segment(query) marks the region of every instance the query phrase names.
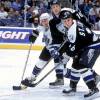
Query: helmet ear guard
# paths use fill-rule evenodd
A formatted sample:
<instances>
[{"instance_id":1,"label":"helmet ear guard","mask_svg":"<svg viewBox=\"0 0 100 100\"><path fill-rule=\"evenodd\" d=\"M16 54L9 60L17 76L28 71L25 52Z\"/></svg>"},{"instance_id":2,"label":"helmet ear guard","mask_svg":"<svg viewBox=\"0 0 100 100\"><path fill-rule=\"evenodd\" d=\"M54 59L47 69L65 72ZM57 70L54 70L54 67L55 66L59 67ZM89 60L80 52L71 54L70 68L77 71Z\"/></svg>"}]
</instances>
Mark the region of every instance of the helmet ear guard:
<instances>
[{"instance_id":1,"label":"helmet ear guard","mask_svg":"<svg viewBox=\"0 0 100 100\"><path fill-rule=\"evenodd\" d=\"M73 18L72 15L72 13L70 11L64 10L60 12L59 18L62 19Z\"/></svg>"}]
</instances>

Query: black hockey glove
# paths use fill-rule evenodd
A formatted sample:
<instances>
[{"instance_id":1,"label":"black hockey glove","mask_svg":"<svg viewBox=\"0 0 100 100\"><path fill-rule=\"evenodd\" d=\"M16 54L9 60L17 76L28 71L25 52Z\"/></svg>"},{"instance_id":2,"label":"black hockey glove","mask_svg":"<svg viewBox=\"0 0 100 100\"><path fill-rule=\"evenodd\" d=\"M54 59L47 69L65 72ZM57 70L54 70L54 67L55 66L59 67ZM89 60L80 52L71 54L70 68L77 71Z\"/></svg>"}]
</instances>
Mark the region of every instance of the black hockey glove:
<instances>
[{"instance_id":1,"label":"black hockey glove","mask_svg":"<svg viewBox=\"0 0 100 100\"><path fill-rule=\"evenodd\" d=\"M39 35L39 31L37 30L33 30L33 34L37 35L38 36Z\"/></svg>"},{"instance_id":2,"label":"black hockey glove","mask_svg":"<svg viewBox=\"0 0 100 100\"><path fill-rule=\"evenodd\" d=\"M34 43L39 34L40 33L36 30L33 30L33 34L30 34L29 36L29 40L30 42Z\"/></svg>"}]
</instances>

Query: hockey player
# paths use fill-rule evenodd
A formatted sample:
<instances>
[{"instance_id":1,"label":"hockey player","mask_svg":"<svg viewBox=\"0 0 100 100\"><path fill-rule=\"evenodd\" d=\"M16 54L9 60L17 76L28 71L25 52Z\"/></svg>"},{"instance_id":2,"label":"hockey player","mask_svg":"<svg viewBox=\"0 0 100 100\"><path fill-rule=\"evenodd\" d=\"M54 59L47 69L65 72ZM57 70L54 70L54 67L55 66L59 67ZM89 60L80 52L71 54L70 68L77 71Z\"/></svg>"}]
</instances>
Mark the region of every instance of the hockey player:
<instances>
[{"instance_id":1,"label":"hockey player","mask_svg":"<svg viewBox=\"0 0 100 100\"><path fill-rule=\"evenodd\" d=\"M54 44L54 46L52 46L51 50L49 49L51 56L55 55L51 52L52 48L57 47L54 49L58 49L60 44L61 44L63 39L63 35L60 34L62 33L58 33L60 32L56 29L56 25L60 23L61 21L59 18L59 14L61 10L61 5L59 1L57 0L52 0L50 3L51 10L52 16L53 17L50 21L49 23L50 27L51 34L52 38L52 44ZM64 66L63 64L61 69L61 67L57 67L56 71L55 69L56 75L56 80L53 82L49 83L50 86L56 86L60 83L63 83L64 85L64 81L63 72ZM55 62L57 64L60 62L56 59Z\"/></svg>"},{"instance_id":2,"label":"hockey player","mask_svg":"<svg viewBox=\"0 0 100 100\"><path fill-rule=\"evenodd\" d=\"M56 29L56 25L60 23L61 21L58 16L59 16L60 10L61 10L61 6L60 6L59 2L52 2L51 5L51 9L53 14L53 18L54 19L50 20L50 30L49 29L47 22L46 25L48 26L42 25L46 28L45 29L44 33L48 34L48 32L51 31L51 38L52 36L53 40L52 39L48 38L50 39L46 38L49 36L44 35L44 37L43 41L45 41L46 43L47 45L48 43L46 41L49 41L50 44L51 39L52 40L54 45L52 46L51 51L52 51L52 48L56 47L58 45L58 47L55 49L59 48L59 45L62 43L64 35L63 37L63 33L61 36L58 30ZM51 54L50 49L48 52L47 47L44 47L44 48L41 53L39 59L38 63L36 64L33 70L31 77L27 78L24 80L22 82L23 85L27 85L27 86L32 83L35 83L33 82L37 79L36 78L40 72L43 67L48 63L52 55L51 55L52 53ZM61 65L56 69L56 74L57 78L55 82L49 84L53 86L62 85L64 84L63 75L63 67L65 66ZM69 78L70 76L70 74L71 70L69 69L67 69L67 73L66 73L65 77ZM53 61L55 62L55 66L60 62L56 59ZM30 36L29 39L32 43L33 38L32 40L33 36ZM47 18L47 19L49 18L45 17L42 19ZM44 21L42 24L45 23ZM69 58L67 55L68 59L69 59ZM50 37L50 32L49 35ZM56 43L56 46L55 44Z\"/></svg>"},{"instance_id":3,"label":"hockey player","mask_svg":"<svg viewBox=\"0 0 100 100\"><path fill-rule=\"evenodd\" d=\"M55 0L52 0L50 4L51 8L51 10L53 18L54 19L50 20L50 29L53 40L51 41L53 41L52 44L61 44L63 39L64 39L65 35L62 35L60 31L58 31L56 26L59 26L61 23L61 19L59 18L59 14L61 10L61 5L59 1ZM73 10L74 9L68 8L63 8L62 10L67 9L67 10L72 12L74 19L79 20L82 22L84 22L84 23L87 27L91 28L91 24L89 24L89 23L86 18L86 17L81 14L81 12ZM61 80L61 76L63 81L63 71L62 69L58 67L56 70L56 74L57 78L56 81L49 84L50 86L54 86L59 82L57 81ZM67 68L67 73L68 74L64 75L66 78L70 78L70 74L71 70ZM55 55L53 54L52 53L51 51L51 54L52 55ZM56 63L58 62L60 61L56 61ZM57 47L56 48L57 50Z\"/></svg>"},{"instance_id":4,"label":"hockey player","mask_svg":"<svg viewBox=\"0 0 100 100\"><path fill-rule=\"evenodd\" d=\"M74 9L71 9L71 8L62 8L61 11L70 11L72 13L72 16L74 20L77 20L84 24L84 25L90 29L93 27L91 26L92 24L88 22L87 18L80 11L75 11ZM100 75L99 75L94 70L92 70L92 68L95 62L95 60L94 61L92 60L90 61L90 64L89 63L92 72L93 71L94 77L95 77L95 83L96 83L96 85L98 85L98 83L100 82ZM92 59L96 59L96 57L100 56L97 54L96 54L97 52L93 50L92 49L89 51L89 55L91 55L92 53L95 53L95 56ZM98 48L97 45L100 45L98 44L96 45L96 44L92 44L96 46L96 48ZM60 27L62 26L61 24ZM61 28L58 28L61 29ZM59 25L58 25L59 26Z\"/></svg>"},{"instance_id":5,"label":"hockey player","mask_svg":"<svg viewBox=\"0 0 100 100\"><path fill-rule=\"evenodd\" d=\"M59 18L59 14L61 10L61 5L59 1L57 0L52 0L50 4L52 14L53 18L54 19L50 20L50 29L53 40L52 39L52 44L61 44L65 36L64 34L62 35L63 34L59 31L58 31L56 26L59 26L61 23L61 19ZM90 28L91 28L91 26L88 22L85 16L82 15L81 12L73 10L74 9L68 8L62 8L63 10L66 9L69 11L71 11L74 17L74 19L78 20L82 20L80 21L84 22L84 24ZM56 70L56 73L57 79L53 82L48 85L53 86L55 86L58 82L58 81L62 79L63 80L63 70L62 69L58 67ZM67 73L68 74L64 75L66 78L70 78L70 74L71 70L67 68ZM52 53L51 51L51 54L52 55L55 55L53 54ZM60 61L56 61L56 63L58 62ZM56 48L57 50L57 45Z\"/></svg>"},{"instance_id":6,"label":"hockey player","mask_svg":"<svg viewBox=\"0 0 100 100\"><path fill-rule=\"evenodd\" d=\"M36 78L43 68L43 67L47 65L51 59L51 55L48 49L52 50L51 49L52 45L52 39L49 25L50 15L47 13L43 13L40 17L40 23L43 27L42 30L44 34L43 35L43 39L42 39L44 43L45 41L45 46L42 51L39 57L39 61L38 61L33 69L32 74L30 77L25 78L25 80L22 80L22 83L21 81L22 85L28 86L31 87L33 86L31 85L35 83L33 82L37 79ZM58 83L56 84L59 85L63 85L64 83L64 81L59 79ZM32 35L30 35L29 38L30 42L34 42L33 41L34 36ZM63 64L59 64L61 65L57 66L61 68L62 71L63 69L62 70L63 66L62 68L63 65ZM55 65L55 66L60 62L56 62L56 60L54 59ZM63 74L62 72L62 76L63 78ZM68 56L67 61L69 58ZM54 48L54 45L53 46Z\"/></svg>"},{"instance_id":7,"label":"hockey player","mask_svg":"<svg viewBox=\"0 0 100 100\"><path fill-rule=\"evenodd\" d=\"M43 41L45 41L46 43L47 44L51 44L50 43L52 39L52 45L53 46L49 47L49 51L47 48L48 48L47 46L45 47L44 48L41 53L39 59L40 60L36 65L33 70L32 75L32 77L27 78L24 80L22 82L23 85L26 85L26 83L30 83L29 81L30 79L31 83L35 81L33 80L35 80L37 76L40 72L44 65L45 66L47 64L53 55L52 54L50 51L52 50L52 47L54 48L56 44L56 49L58 49L62 42L63 36L58 34L56 31L52 31L50 30L55 30L56 26L56 23L55 22L59 23L59 21L61 21L58 17L61 10L61 8L60 3L54 0L53 0L50 5L51 5L51 7L53 18L54 19L50 20L50 25L48 27L43 25L44 23L43 21L42 25L46 28L45 29L44 33L46 34L50 34L47 36L48 35L44 35ZM49 84L53 86L64 85L63 72L64 64L60 65L59 65L56 70L56 81ZM59 62L57 59L54 59L55 65L56 66ZM58 41L55 45L55 42L53 38L55 38L57 36ZM30 40L32 43L32 36L30 36ZM42 23L41 17L43 17L42 14L40 18L40 19ZM51 36L49 39L48 36L49 36L51 35ZM67 71L70 73L70 70ZM47 41L50 42L48 43L47 42ZM43 19L44 21L44 18ZM69 57L68 58L69 60Z\"/></svg>"},{"instance_id":8,"label":"hockey player","mask_svg":"<svg viewBox=\"0 0 100 100\"><path fill-rule=\"evenodd\" d=\"M90 91L89 92L89 93L84 95L85 98L92 97L96 95L99 91L97 87L96 86L95 82L95 78L91 69L93 66L96 60L100 54L100 48L96 49L94 48L92 49L88 48L90 45L95 44L99 42L100 42L100 40L98 36L87 27L79 21L73 20L73 17L71 12L66 10L64 10L60 12L60 17L62 22L63 23L58 26L57 25L58 30L65 34L67 42L65 44L61 49L59 52L60 52L60 54L66 52L68 56L72 57L73 58L73 62L71 71L70 88L68 91L64 89L63 92L64 93L69 94L75 92L76 92L76 90L77 84L80 78L80 75L82 75L83 79L88 87ZM57 54L56 57L58 54L58 53L55 54ZM92 50L92 54L91 52Z\"/></svg>"}]
</instances>

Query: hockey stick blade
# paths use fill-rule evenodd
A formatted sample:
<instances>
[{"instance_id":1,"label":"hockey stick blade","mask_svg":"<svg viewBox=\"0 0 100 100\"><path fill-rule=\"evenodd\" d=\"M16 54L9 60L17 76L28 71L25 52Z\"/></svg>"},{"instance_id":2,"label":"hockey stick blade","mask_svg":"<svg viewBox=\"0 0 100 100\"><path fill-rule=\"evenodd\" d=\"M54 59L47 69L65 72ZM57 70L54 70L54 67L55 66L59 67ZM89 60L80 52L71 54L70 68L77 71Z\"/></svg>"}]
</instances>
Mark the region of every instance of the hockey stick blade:
<instances>
[{"instance_id":1,"label":"hockey stick blade","mask_svg":"<svg viewBox=\"0 0 100 100\"><path fill-rule=\"evenodd\" d=\"M13 86L13 90L23 90L27 88L27 86Z\"/></svg>"},{"instance_id":2,"label":"hockey stick blade","mask_svg":"<svg viewBox=\"0 0 100 100\"><path fill-rule=\"evenodd\" d=\"M24 81L23 81L20 83L24 86L29 87L34 87L38 84L34 83L35 84L30 83L26 80Z\"/></svg>"}]
</instances>

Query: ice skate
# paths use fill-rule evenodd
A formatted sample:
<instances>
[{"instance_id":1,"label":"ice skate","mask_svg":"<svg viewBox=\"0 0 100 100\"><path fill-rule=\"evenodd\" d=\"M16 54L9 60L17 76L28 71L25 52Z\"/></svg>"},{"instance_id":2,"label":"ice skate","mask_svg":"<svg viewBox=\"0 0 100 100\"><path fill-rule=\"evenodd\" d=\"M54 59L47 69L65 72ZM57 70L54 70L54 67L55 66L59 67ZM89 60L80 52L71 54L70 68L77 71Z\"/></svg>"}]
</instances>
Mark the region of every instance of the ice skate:
<instances>
[{"instance_id":1,"label":"ice skate","mask_svg":"<svg viewBox=\"0 0 100 100\"><path fill-rule=\"evenodd\" d=\"M35 75L31 75L33 76L26 78L20 82L22 83L21 84L26 86L29 87L34 87L34 81L36 80L36 76Z\"/></svg>"},{"instance_id":2,"label":"ice skate","mask_svg":"<svg viewBox=\"0 0 100 100\"><path fill-rule=\"evenodd\" d=\"M57 79L53 82L49 83L49 85L50 87L55 86L63 86L64 84L64 79Z\"/></svg>"},{"instance_id":3,"label":"ice skate","mask_svg":"<svg viewBox=\"0 0 100 100\"><path fill-rule=\"evenodd\" d=\"M89 93L84 95L84 98L87 100L91 100L98 97L99 95L99 89L97 88L94 89L89 91Z\"/></svg>"},{"instance_id":4,"label":"ice skate","mask_svg":"<svg viewBox=\"0 0 100 100\"><path fill-rule=\"evenodd\" d=\"M65 89L61 92L69 96L74 96L76 92L76 88L71 88L68 90Z\"/></svg>"}]
</instances>

